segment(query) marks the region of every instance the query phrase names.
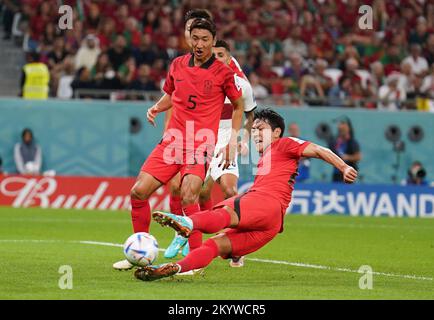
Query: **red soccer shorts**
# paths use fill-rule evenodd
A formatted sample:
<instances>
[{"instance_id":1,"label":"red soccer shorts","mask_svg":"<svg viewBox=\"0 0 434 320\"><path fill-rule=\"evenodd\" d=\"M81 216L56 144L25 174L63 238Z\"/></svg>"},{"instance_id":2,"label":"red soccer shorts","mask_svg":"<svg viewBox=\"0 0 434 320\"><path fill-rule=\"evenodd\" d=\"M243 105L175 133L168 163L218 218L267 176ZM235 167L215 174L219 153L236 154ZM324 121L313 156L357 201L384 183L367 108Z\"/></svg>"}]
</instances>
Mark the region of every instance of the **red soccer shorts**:
<instances>
[{"instance_id":1,"label":"red soccer shorts","mask_svg":"<svg viewBox=\"0 0 434 320\"><path fill-rule=\"evenodd\" d=\"M254 191L252 191L225 200L214 206L214 208L228 206L236 211L240 221L237 227L228 229L223 231L230 240L232 247L232 252L231 256L236 257L243 256L256 251L263 247L269 242L280 232L284 217L281 205L279 201L265 194Z\"/></svg>"},{"instance_id":2,"label":"red soccer shorts","mask_svg":"<svg viewBox=\"0 0 434 320\"><path fill-rule=\"evenodd\" d=\"M181 151L179 156L176 156L174 150L168 148L160 143L154 149L141 167L141 171L149 173L151 175L162 183L165 184L180 171L181 175L181 179L188 174L192 174L200 177L203 182L205 179L209 164L211 160L207 153L202 154L200 159L195 158L193 153L186 153L186 151Z\"/></svg>"}]
</instances>

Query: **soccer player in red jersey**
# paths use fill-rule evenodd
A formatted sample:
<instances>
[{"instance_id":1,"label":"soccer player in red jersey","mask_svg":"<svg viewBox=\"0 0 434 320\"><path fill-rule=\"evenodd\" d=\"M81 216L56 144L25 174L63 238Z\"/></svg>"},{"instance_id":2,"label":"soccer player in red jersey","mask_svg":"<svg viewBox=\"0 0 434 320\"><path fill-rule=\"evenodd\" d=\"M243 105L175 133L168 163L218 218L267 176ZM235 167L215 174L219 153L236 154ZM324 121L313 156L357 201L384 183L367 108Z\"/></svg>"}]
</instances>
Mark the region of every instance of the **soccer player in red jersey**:
<instances>
[{"instance_id":1,"label":"soccer player in red jersey","mask_svg":"<svg viewBox=\"0 0 434 320\"><path fill-rule=\"evenodd\" d=\"M213 207L213 210L203 211L187 217L183 217L164 212L154 212L153 217L160 224L170 226L183 236L188 237L194 229L211 234L221 231L220 233L204 242L200 248L193 250L183 259L175 263L169 263L158 266L149 266L136 270L135 277L145 281L150 281L207 266L217 255L227 259L233 256L243 256L258 250L267 244L279 233L283 231L283 219L290 201L297 173L298 162L301 157L319 158L339 169L343 174L343 180L347 183L353 183L357 177L357 171L346 163L329 149L300 139L289 137L282 138L285 126L283 117L270 109L264 109L255 113L255 118L252 129L252 133L258 152L262 155L258 163L257 172L253 186L244 194L227 199Z\"/></svg>"},{"instance_id":2,"label":"soccer player in red jersey","mask_svg":"<svg viewBox=\"0 0 434 320\"><path fill-rule=\"evenodd\" d=\"M170 211L175 214L179 215L183 215L181 192L181 176L179 172L167 183L170 195L169 200ZM191 50L192 48L192 44L190 30L191 25L195 19L203 18L212 21L210 13L203 9L192 9L185 14L184 21L184 36L185 42ZM175 257L181 248L183 256L188 255L189 249L188 240L175 234L174 238L163 254L165 258L171 258ZM172 116L172 107L165 112L164 129L165 131Z\"/></svg>"},{"instance_id":3,"label":"soccer player in red jersey","mask_svg":"<svg viewBox=\"0 0 434 320\"><path fill-rule=\"evenodd\" d=\"M198 203L200 189L203 183L211 156L214 152L217 136L218 125L225 97L229 97L234 106L234 110L232 122L234 130L225 155L223 166L227 166L234 161L237 144L237 133L241 126L243 111L243 102L240 89L235 85L235 73L224 64L216 59L212 52L212 48L216 41L215 37L216 31L214 23L205 19L195 19L191 25L190 29L193 53L176 58L171 64L163 90L165 94L155 105L148 109L147 115L148 121L154 125L157 114L173 108L172 116L162 139L146 160L131 191L132 217L134 232L148 232L150 223L150 207L148 199L153 192L168 181L179 172L181 173L181 192L183 211L187 216L201 210ZM195 248L202 244L200 231L194 231L189 239L190 247ZM117 269L127 269L128 261L122 260L112 266Z\"/></svg>"}]
</instances>

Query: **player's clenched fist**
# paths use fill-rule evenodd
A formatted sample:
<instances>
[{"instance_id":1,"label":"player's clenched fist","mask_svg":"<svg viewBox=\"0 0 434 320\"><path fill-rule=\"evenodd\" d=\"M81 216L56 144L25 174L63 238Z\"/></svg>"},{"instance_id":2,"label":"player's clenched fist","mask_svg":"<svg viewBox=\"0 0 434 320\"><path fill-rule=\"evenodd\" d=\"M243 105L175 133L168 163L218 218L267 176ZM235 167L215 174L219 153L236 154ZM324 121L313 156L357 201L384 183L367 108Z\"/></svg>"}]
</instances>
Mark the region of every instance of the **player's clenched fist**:
<instances>
[{"instance_id":1,"label":"player's clenched fist","mask_svg":"<svg viewBox=\"0 0 434 320\"><path fill-rule=\"evenodd\" d=\"M343 179L345 183L353 183L357 178L358 173L353 167L349 166L347 166L343 171Z\"/></svg>"},{"instance_id":2,"label":"player's clenched fist","mask_svg":"<svg viewBox=\"0 0 434 320\"><path fill-rule=\"evenodd\" d=\"M147 110L147 118L148 122L150 122L154 127L155 125L155 119L158 113L157 107L155 105L153 106Z\"/></svg>"}]
</instances>

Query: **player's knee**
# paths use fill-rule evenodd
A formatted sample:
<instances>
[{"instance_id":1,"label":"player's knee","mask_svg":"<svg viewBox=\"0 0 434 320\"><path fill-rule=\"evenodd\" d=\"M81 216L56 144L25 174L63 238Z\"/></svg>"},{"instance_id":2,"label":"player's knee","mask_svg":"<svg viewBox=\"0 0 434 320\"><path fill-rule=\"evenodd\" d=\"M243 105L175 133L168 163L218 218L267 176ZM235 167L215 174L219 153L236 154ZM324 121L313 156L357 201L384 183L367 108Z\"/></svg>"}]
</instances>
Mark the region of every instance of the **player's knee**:
<instances>
[{"instance_id":1,"label":"player's knee","mask_svg":"<svg viewBox=\"0 0 434 320\"><path fill-rule=\"evenodd\" d=\"M146 191L136 186L134 186L130 191L130 195L131 199L141 200L145 200L149 197Z\"/></svg>"},{"instance_id":2,"label":"player's knee","mask_svg":"<svg viewBox=\"0 0 434 320\"><path fill-rule=\"evenodd\" d=\"M225 199L230 198L234 196L237 195L237 187L235 186L224 186L222 189Z\"/></svg>"},{"instance_id":3,"label":"player's knee","mask_svg":"<svg viewBox=\"0 0 434 320\"><path fill-rule=\"evenodd\" d=\"M199 198L198 196L191 193L183 194L181 192L182 204L182 205L187 206L185 205L190 205L194 204L198 202Z\"/></svg>"}]
</instances>

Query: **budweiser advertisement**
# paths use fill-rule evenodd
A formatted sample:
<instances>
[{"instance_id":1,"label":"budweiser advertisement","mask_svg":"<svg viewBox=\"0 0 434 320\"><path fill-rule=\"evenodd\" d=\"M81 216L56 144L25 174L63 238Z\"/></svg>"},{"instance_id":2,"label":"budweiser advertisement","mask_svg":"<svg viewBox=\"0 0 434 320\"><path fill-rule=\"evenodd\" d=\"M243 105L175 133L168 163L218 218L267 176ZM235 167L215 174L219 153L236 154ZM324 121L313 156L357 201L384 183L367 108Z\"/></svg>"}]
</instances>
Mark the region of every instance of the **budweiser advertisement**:
<instances>
[{"instance_id":1,"label":"budweiser advertisement","mask_svg":"<svg viewBox=\"0 0 434 320\"><path fill-rule=\"evenodd\" d=\"M53 208L76 209L115 210L130 210L130 201L129 192L135 181L135 178L95 177L61 177L63 176L49 177L44 176L38 177L32 176L0 175L0 206ZM163 186L153 194L149 200L152 209L169 210L169 196L167 187ZM213 196L213 201L216 202L222 200L222 194L218 188L214 185Z\"/></svg>"}]
</instances>

